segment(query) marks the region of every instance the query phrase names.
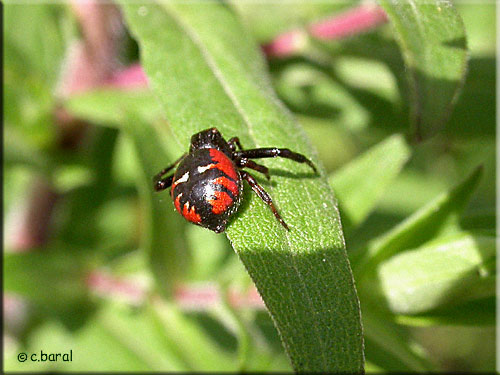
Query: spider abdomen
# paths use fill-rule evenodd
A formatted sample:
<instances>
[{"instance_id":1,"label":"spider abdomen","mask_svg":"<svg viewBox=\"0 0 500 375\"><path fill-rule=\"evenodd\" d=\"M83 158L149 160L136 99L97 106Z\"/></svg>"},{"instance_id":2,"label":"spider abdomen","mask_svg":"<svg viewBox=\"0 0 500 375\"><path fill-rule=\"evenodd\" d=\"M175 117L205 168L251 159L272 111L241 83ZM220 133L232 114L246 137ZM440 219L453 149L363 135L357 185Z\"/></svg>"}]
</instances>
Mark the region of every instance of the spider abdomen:
<instances>
[{"instance_id":1,"label":"spider abdomen","mask_svg":"<svg viewBox=\"0 0 500 375\"><path fill-rule=\"evenodd\" d=\"M177 210L186 220L219 233L224 231L231 215L235 212L239 205L242 192L242 181L239 173L233 161L223 152L215 148L204 148L195 150L184 157L180 162L172 181L171 195Z\"/></svg>"}]
</instances>

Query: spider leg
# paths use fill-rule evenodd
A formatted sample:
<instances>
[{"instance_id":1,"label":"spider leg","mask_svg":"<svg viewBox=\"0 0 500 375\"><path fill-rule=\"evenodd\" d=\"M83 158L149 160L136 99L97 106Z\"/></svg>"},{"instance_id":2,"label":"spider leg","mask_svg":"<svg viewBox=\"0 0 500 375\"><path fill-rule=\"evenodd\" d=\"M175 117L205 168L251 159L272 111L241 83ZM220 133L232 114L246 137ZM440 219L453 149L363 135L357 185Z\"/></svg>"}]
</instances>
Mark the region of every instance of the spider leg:
<instances>
[{"instance_id":1,"label":"spider leg","mask_svg":"<svg viewBox=\"0 0 500 375\"><path fill-rule=\"evenodd\" d=\"M234 151L236 150L236 146L238 146L238 148L242 150L243 148L240 142L238 137L234 137L228 140L230 141L227 142L231 150Z\"/></svg>"},{"instance_id":2,"label":"spider leg","mask_svg":"<svg viewBox=\"0 0 500 375\"><path fill-rule=\"evenodd\" d=\"M164 190L171 186L173 181L174 175L170 175L162 179L158 179L154 181L154 190L157 192Z\"/></svg>"},{"instance_id":3,"label":"spider leg","mask_svg":"<svg viewBox=\"0 0 500 375\"><path fill-rule=\"evenodd\" d=\"M169 166L165 168L158 173L153 178L154 187L155 191L159 191L163 190L167 188L172 185L173 176L170 176L163 179L161 179L162 176L169 171L175 167L182 159L185 155L184 153L182 156Z\"/></svg>"},{"instance_id":4,"label":"spider leg","mask_svg":"<svg viewBox=\"0 0 500 375\"><path fill-rule=\"evenodd\" d=\"M258 149L253 149L238 151L234 151L234 158L246 158L250 159L259 158L268 158L281 157L285 158L301 163L305 163L312 168L315 173L317 173L317 170L313 163L307 158L304 155L297 153L285 148L256 148Z\"/></svg>"},{"instance_id":5,"label":"spider leg","mask_svg":"<svg viewBox=\"0 0 500 375\"><path fill-rule=\"evenodd\" d=\"M270 208L276 218L281 224L285 229L289 231L289 227L287 225L281 217L273 203L271 198L267 192L260 186L253 176L248 173L244 171L240 171L241 178L247 181L252 189Z\"/></svg>"},{"instance_id":6,"label":"spider leg","mask_svg":"<svg viewBox=\"0 0 500 375\"><path fill-rule=\"evenodd\" d=\"M236 159L235 161L236 165L240 168L249 168L255 170L264 174L269 181L270 179L270 174L268 168L262 165L256 163L251 160L246 158L241 158L243 159Z\"/></svg>"}]
</instances>

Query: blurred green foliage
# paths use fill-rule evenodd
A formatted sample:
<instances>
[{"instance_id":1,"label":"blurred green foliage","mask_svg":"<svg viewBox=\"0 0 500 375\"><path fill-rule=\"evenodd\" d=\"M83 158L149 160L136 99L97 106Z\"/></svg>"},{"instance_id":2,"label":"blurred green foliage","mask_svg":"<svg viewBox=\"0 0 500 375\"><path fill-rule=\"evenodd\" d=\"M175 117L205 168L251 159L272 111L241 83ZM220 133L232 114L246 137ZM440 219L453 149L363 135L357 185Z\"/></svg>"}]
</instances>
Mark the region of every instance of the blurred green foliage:
<instances>
[{"instance_id":1,"label":"blurred green foliage","mask_svg":"<svg viewBox=\"0 0 500 375\"><path fill-rule=\"evenodd\" d=\"M187 146L176 141L153 94L146 89L127 91L101 89L70 97L63 105L69 112L94 124L78 150L60 149L53 111L60 102L55 94L67 50L80 35L74 15L66 4L4 4L4 248L4 286L7 298L20 298L28 304L21 326L5 319L4 369L22 371L60 370L71 371L182 371L203 370L288 371L292 370L270 316L263 310L251 306L235 307L230 297L233 290L245 294L253 284L226 237L187 224L172 211L168 193L152 201L149 186L153 172L142 168L159 160L174 160ZM396 30L389 23L371 32L336 41L312 41L297 56L267 61L274 89L305 130L324 167L338 199L345 240L360 299L365 337L366 371L464 371L493 371L495 364L495 146L495 20L495 3L457 3L456 8L464 23L469 56L467 76L455 106L443 128L431 126L435 135L421 142L413 142L411 92ZM227 6L260 44L267 42L279 33L319 20L354 4L344 3L303 3L288 7L231 2ZM30 186L38 179L45 179L60 195L51 218L50 237L46 244L29 252L15 252L15 240L21 214L34 193ZM183 309L172 293L173 282L186 286L218 287L221 302L199 310ZM112 293L89 288L91 274L104 274L145 291L140 303L131 301L126 289ZM17 362L18 352L73 352L73 362ZM122 63L128 65L139 56L129 34ZM426 92L427 105L438 106L432 89ZM165 155L147 154L148 147L165 150Z\"/></svg>"}]
</instances>

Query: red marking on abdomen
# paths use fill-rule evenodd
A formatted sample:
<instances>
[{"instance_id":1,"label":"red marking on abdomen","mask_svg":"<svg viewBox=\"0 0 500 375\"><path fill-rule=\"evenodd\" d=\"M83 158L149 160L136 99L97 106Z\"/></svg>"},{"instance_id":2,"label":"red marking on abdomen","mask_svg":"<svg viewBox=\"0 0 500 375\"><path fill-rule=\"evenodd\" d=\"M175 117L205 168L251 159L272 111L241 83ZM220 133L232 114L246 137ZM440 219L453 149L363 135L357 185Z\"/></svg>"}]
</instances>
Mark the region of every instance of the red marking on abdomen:
<instances>
[{"instance_id":1,"label":"red marking on abdomen","mask_svg":"<svg viewBox=\"0 0 500 375\"><path fill-rule=\"evenodd\" d=\"M182 214L188 221L192 222L197 223L201 222L201 217L200 215L196 213L195 207L193 205L190 209L189 207L189 202L185 202L183 209Z\"/></svg>"},{"instance_id":2,"label":"red marking on abdomen","mask_svg":"<svg viewBox=\"0 0 500 375\"><path fill-rule=\"evenodd\" d=\"M234 165L232 161L222 152L216 149L213 148L209 149L210 155L212 160L218 162L210 168L216 168L218 169L234 180L238 180L238 175Z\"/></svg>"},{"instance_id":3,"label":"red marking on abdomen","mask_svg":"<svg viewBox=\"0 0 500 375\"><path fill-rule=\"evenodd\" d=\"M238 186L236 182L226 177L218 177L220 178L216 178L213 182L215 184L221 185L223 186L233 193L233 196L236 197L239 193L239 191Z\"/></svg>"},{"instance_id":4,"label":"red marking on abdomen","mask_svg":"<svg viewBox=\"0 0 500 375\"><path fill-rule=\"evenodd\" d=\"M214 191L215 199L209 200L210 205L211 204L212 208L212 212L215 214L220 214L227 210L228 207L233 203L233 199L225 192L219 191Z\"/></svg>"},{"instance_id":5,"label":"red marking on abdomen","mask_svg":"<svg viewBox=\"0 0 500 375\"><path fill-rule=\"evenodd\" d=\"M180 204L180 200L182 193L178 195L177 194L176 200L175 198L174 204L178 212L182 214Z\"/></svg>"}]
</instances>

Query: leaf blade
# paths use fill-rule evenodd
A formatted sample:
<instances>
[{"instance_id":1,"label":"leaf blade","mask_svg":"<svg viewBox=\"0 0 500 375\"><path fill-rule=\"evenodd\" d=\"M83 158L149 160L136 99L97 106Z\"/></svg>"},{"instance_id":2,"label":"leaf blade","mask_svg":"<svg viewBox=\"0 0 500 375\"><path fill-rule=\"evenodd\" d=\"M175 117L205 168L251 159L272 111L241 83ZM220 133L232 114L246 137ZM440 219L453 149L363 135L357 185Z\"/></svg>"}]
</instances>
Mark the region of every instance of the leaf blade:
<instances>
[{"instance_id":1,"label":"leaf blade","mask_svg":"<svg viewBox=\"0 0 500 375\"><path fill-rule=\"evenodd\" d=\"M362 341L359 308L345 251L338 213L331 191L325 179L312 178L310 172L302 173L303 178L292 178L298 173L293 170L307 171L307 167L299 166L288 160L273 160L273 165L281 169L275 178L276 185L268 186L285 219L292 229L290 233L285 232L266 207L253 197L241 207L237 219L233 221L227 231L228 236L257 286L272 315L296 370L315 370L360 372L363 367ZM181 144L188 144L190 135L215 124L226 137L238 135L245 147L266 146L283 146L305 154L317 161L301 130L276 100L264 71L264 63L255 45L226 8L214 3L197 4L196 9L188 4L163 3L161 7L153 4L146 6L124 5L126 16L141 46L143 64L152 86L162 103L174 133ZM295 302L297 284L301 290L299 300ZM212 24L224 25L215 29ZM158 29L167 31L160 35Z\"/></svg>"},{"instance_id":2,"label":"leaf blade","mask_svg":"<svg viewBox=\"0 0 500 375\"><path fill-rule=\"evenodd\" d=\"M410 156L411 151L401 135L394 135L369 150L330 176L329 180L338 198L344 216L343 218L348 221L351 226L359 225L369 214L375 206L385 189L396 176Z\"/></svg>"},{"instance_id":3,"label":"leaf blade","mask_svg":"<svg viewBox=\"0 0 500 375\"><path fill-rule=\"evenodd\" d=\"M165 198L152 190L153 185L151 177L164 167L158 164L159 159L167 160L166 155L157 138L158 134L154 128L145 125L143 121L134 113L129 113L123 123L124 129L132 140L140 167L140 172L138 180L138 190L148 214L145 218L145 234L142 239L144 248L148 254L148 259L160 291L167 295L172 293L181 276L181 272L187 262L187 255L185 239L182 223L174 218L175 213L171 208L161 203Z\"/></svg>"},{"instance_id":4,"label":"leaf blade","mask_svg":"<svg viewBox=\"0 0 500 375\"><path fill-rule=\"evenodd\" d=\"M390 307L393 312L401 314L418 314L431 310L463 303L471 300L493 296L495 292L495 285L491 270L487 265L495 260L495 237L471 233L461 233L450 238L438 240L413 250L409 250L397 255L382 263L378 270L381 286Z\"/></svg>"},{"instance_id":5,"label":"leaf blade","mask_svg":"<svg viewBox=\"0 0 500 375\"><path fill-rule=\"evenodd\" d=\"M367 252L364 257L356 266L354 270L356 274L360 274L367 270L375 267L375 265L404 250L420 246L427 241L447 231L458 231L459 215L463 210L479 181L482 174L482 167L477 167L468 178L448 191L442 194L399 224L384 235L370 242L367 246Z\"/></svg>"},{"instance_id":6,"label":"leaf blade","mask_svg":"<svg viewBox=\"0 0 500 375\"><path fill-rule=\"evenodd\" d=\"M410 85L411 113L411 120L417 140L425 139L436 133L443 125L447 121L465 78L467 63L466 38L463 22L451 2L444 0L438 0L419 2L414 0L406 1L399 1L379 0L380 6L385 10L395 30L398 43L403 53Z\"/></svg>"},{"instance_id":7,"label":"leaf blade","mask_svg":"<svg viewBox=\"0 0 500 375\"><path fill-rule=\"evenodd\" d=\"M445 326L494 326L496 323L496 297L489 297L475 300L466 303L416 315L406 315L400 314L394 317L397 323L410 326L424 327L440 325Z\"/></svg>"}]
</instances>

